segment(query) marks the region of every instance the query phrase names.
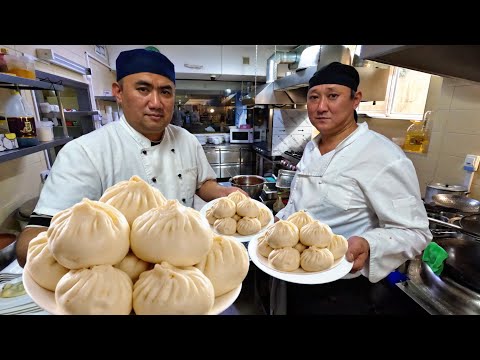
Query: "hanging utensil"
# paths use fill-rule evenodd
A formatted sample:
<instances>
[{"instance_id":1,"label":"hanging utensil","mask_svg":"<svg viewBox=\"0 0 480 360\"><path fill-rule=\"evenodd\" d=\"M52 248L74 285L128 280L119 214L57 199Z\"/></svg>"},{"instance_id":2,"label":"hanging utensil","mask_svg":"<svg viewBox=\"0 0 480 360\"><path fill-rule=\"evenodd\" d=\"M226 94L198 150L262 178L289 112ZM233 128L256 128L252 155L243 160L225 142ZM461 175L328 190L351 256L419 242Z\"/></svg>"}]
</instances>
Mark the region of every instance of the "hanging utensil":
<instances>
[{"instance_id":1,"label":"hanging utensil","mask_svg":"<svg viewBox=\"0 0 480 360\"><path fill-rule=\"evenodd\" d=\"M441 206L448 208L455 209L467 213L476 213L480 212L480 201L462 195L452 194L437 194L432 196L432 199L435 204Z\"/></svg>"}]
</instances>

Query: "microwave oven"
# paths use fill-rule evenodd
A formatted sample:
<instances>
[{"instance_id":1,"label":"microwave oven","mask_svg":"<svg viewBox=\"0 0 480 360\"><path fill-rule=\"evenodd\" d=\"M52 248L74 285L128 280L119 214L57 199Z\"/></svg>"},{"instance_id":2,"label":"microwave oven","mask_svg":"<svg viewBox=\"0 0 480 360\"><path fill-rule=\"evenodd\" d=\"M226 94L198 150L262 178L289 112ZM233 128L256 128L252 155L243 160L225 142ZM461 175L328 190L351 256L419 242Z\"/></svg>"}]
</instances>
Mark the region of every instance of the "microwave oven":
<instances>
[{"instance_id":1,"label":"microwave oven","mask_svg":"<svg viewBox=\"0 0 480 360\"><path fill-rule=\"evenodd\" d=\"M253 129L245 129L233 128L235 129L230 129L230 142L233 143L253 143L254 141L254 136Z\"/></svg>"},{"instance_id":2,"label":"microwave oven","mask_svg":"<svg viewBox=\"0 0 480 360\"><path fill-rule=\"evenodd\" d=\"M240 129L236 128L234 129L230 129L230 143L249 143L265 141L265 129Z\"/></svg>"}]
</instances>

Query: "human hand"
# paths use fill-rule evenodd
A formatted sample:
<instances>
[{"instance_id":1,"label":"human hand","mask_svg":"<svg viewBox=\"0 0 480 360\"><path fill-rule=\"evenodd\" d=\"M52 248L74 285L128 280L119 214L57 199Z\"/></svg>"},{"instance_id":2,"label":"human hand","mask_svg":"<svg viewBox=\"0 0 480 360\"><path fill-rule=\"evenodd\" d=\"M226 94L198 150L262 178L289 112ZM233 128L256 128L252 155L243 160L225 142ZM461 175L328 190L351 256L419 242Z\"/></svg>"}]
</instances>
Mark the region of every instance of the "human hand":
<instances>
[{"instance_id":1,"label":"human hand","mask_svg":"<svg viewBox=\"0 0 480 360\"><path fill-rule=\"evenodd\" d=\"M353 260L353 266L350 273L354 273L362 269L369 255L369 244L365 238L357 236L353 236L348 239L348 249L346 255L347 261L352 262Z\"/></svg>"}]
</instances>

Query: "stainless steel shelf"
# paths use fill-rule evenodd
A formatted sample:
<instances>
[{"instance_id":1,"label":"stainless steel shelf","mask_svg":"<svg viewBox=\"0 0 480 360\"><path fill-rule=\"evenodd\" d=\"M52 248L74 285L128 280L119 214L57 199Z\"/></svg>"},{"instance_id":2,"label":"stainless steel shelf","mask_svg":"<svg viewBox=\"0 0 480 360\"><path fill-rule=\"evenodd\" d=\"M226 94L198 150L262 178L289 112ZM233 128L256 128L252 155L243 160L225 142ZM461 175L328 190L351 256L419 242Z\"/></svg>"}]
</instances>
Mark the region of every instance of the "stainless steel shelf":
<instances>
[{"instance_id":1,"label":"stainless steel shelf","mask_svg":"<svg viewBox=\"0 0 480 360\"><path fill-rule=\"evenodd\" d=\"M71 137L62 137L60 138L56 138L52 141L44 142L40 142L39 145L29 147L21 148L10 150L0 152L0 163L18 158L44 150L57 146L65 144L74 139Z\"/></svg>"},{"instance_id":2,"label":"stainless steel shelf","mask_svg":"<svg viewBox=\"0 0 480 360\"><path fill-rule=\"evenodd\" d=\"M98 100L109 101L116 102L116 97L114 96L95 96L95 99Z\"/></svg>"},{"instance_id":3,"label":"stainless steel shelf","mask_svg":"<svg viewBox=\"0 0 480 360\"><path fill-rule=\"evenodd\" d=\"M18 88L24 90L54 90L63 91L64 89L63 85L54 84L49 82L36 80L0 73L0 88L10 88L14 89Z\"/></svg>"},{"instance_id":4,"label":"stainless steel shelf","mask_svg":"<svg viewBox=\"0 0 480 360\"><path fill-rule=\"evenodd\" d=\"M93 110L95 111L64 111L64 114L66 118L88 116L95 115L99 115L99 111ZM42 113L42 117L51 118L55 117L57 118L62 116L59 112L50 112L48 113Z\"/></svg>"}]
</instances>

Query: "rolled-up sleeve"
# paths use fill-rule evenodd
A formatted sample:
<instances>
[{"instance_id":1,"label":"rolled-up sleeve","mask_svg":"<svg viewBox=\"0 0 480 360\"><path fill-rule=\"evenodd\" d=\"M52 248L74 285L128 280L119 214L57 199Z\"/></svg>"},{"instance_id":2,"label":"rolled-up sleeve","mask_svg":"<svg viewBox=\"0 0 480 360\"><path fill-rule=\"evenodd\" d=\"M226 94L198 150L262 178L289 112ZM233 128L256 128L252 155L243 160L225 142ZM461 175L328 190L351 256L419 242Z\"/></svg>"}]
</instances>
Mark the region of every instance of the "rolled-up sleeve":
<instances>
[{"instance_id":1,"label":"rolled-up sleeve","mask_svg":"<svg viewBox=\"0 0 480 360\"><path fill-rule=\"evenodd\" d=\"M360 235L368 241L370 248L370 255L369 264L361 271L368 277L371 282L378 282L407 260L412 259L421 253L432 239L432 235L429 229L429 224L425 208L420 194L417 176L412 163L408 158L402 158L391 163L375 176L365 189L365 193L379 220L379 227L368 231Z\"/></svg>"},{"instance_id":2,"label":"rolled-up sleeve","mask_svg":"<svg viewBox=\"0 0 480 360\"><path fill-rule=\"evenodd\" d=\"M209 163L206 156L203 148L199 142L197 141L196 149L195 154L196 152L196 161L198 165L197 184L196 189L198 190L203 184L206 180L216 179L216 174Z\"/></svg>"}]
</instances>

